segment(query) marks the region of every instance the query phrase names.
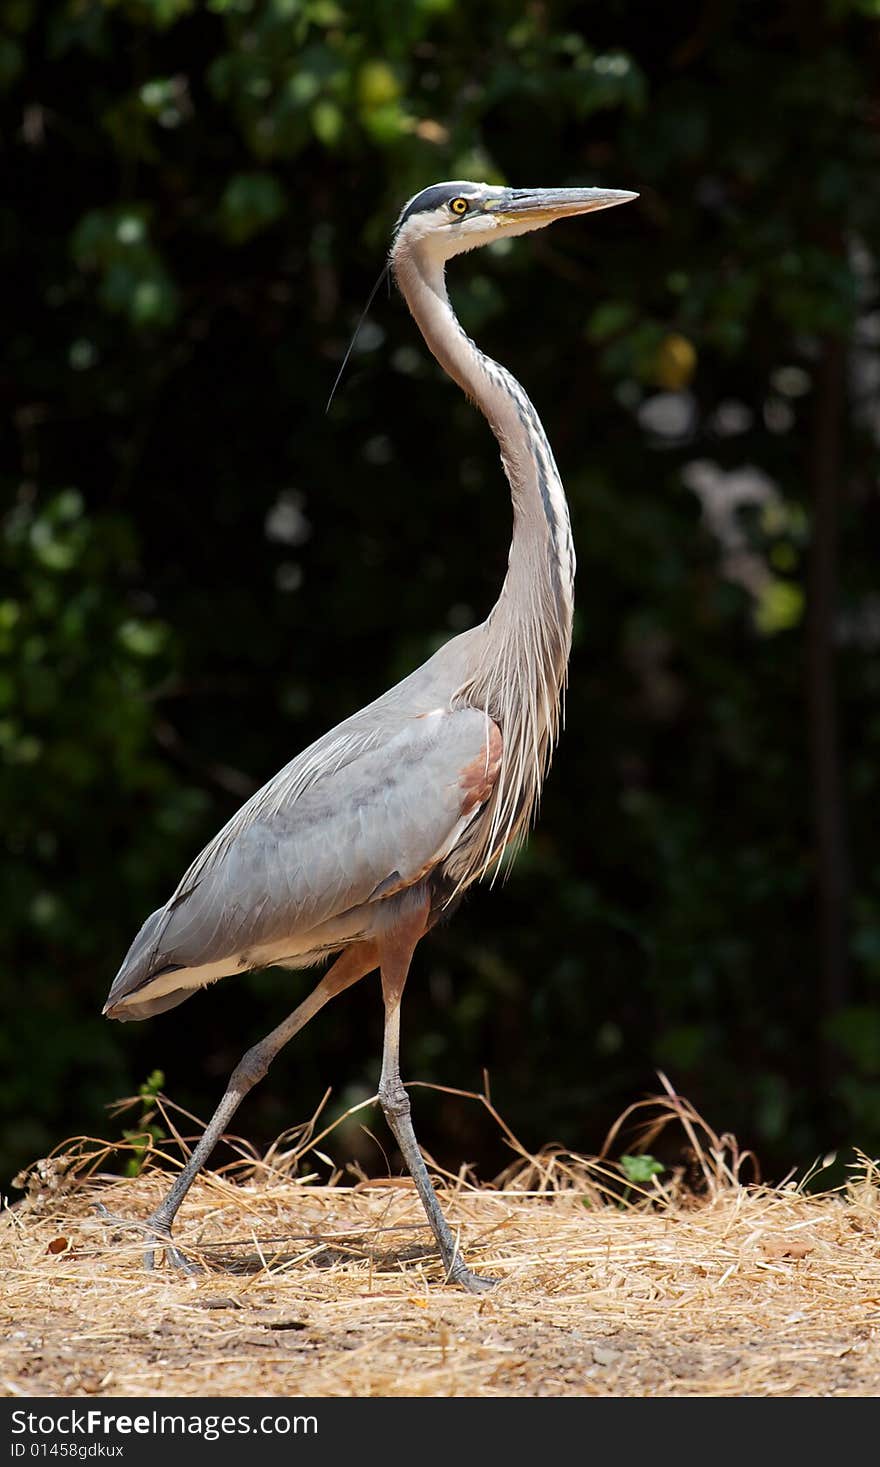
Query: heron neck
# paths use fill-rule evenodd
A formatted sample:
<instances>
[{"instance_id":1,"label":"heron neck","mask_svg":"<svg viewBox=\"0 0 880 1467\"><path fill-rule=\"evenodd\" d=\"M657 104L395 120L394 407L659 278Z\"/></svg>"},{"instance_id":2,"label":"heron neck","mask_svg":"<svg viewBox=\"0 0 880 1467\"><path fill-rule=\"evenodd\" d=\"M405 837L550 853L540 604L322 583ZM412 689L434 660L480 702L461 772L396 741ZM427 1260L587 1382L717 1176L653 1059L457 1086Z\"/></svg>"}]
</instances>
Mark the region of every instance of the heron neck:
<instances>
[{"instance_id":1,"label":"heron neck","mask_svg":"<svg viewBox=\"0 0 880 1467\"><path fill-rule=\"evenodd\" d=\"M443 265L415 249L399 250L393 262L396 279L429 348L445 370L484 414L500 446L502 462L510 487L513 510L513 531L508 570L499 598L486 624L491 652L528 632L529 653L535 653L544 665L538 670L542 683L553 686L557 701L564 680L571 639L575 561L567 503L550 446L535 410L523 388L507 370L481 352L463 330L449 302Z\"/></svg>"}]
</instances>

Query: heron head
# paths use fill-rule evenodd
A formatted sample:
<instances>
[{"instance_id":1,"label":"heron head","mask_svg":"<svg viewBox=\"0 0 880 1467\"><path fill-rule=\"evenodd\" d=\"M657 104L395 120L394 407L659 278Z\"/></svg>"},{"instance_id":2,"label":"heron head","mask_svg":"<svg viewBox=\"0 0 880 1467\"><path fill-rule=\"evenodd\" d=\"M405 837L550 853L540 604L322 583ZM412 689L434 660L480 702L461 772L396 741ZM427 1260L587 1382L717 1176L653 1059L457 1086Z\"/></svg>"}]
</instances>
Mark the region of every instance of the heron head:
<instances>
[{"instance_id":1,"label":"heron head","mask_svg":"<svg viewBox=\"0 0 880 1467\"><path fill-rule=\"evenodd\" d=\"M611 207L638 198L637 193L600 188L516 189L465 181L452 181L433 185L421 191L407 202L396 224L391 251L392 262L399 249L417 249L442 260L503 238L539 229L558 219Z\"/></svg>"}]
</instances>

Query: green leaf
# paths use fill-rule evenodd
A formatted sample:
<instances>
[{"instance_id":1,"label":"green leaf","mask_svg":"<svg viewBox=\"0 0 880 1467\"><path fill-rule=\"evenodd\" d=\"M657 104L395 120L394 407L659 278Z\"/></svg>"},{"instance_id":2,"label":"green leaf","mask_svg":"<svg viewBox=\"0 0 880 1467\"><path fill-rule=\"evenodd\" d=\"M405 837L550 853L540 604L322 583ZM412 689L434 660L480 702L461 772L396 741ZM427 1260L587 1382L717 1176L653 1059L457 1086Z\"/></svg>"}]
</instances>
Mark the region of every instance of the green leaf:
<instances>
[{"instance_id":1,"label":"green leaf","mask_svg":"<svg viewBox=\"0 0 880 1467\"><path fill-rule=\"evenodd\" d=\"M311 117L313 129L317 138L328 147L334 147L342 133L344 121L342 112L336 104L328 99L324 99L316 104L312 110Z\"/></svg>"},{"instance_id":2,"label":"green leaf","mask_svg":"<svg viewBox=\"0 0 880 1467\"><path fill-rule=\"evenodd\" d=\"M283 188L272 174L264 171L236 175L227 183L221 199L221 226L226 237L232 244L243 244L272 225L284 214L288 203Z\"/></svg>"},{"instance_id":3,"label":"green leaf","mask_svg":"<svg viewBox=\"0 0 880 1467\"><path fill-rule=\"evenodd\" d=\"M593 342L601 343L616 335L632 324L636 315L636 308L629 302L608 300L595 307L587 323L587 338Z\"/></svg>"},{"instance_id":4,"label":"green leaf","mask_svg":"<svg viewBox=\"0 0 880 1467\"><path fill-rule=\"evenodd\" d=\"M664 1166L648 1154L634 1155L621 1155L620 1165L628 1181L634 1184L645 1184L664 1171Z\"/></svg>"},{"instance_id":5,"label":"green leaf","mask_svg":"<svg viewBox=\"0 0 880 1467\"><path fill-rule=\"evenodd\" d=\"M772 579L762 589L754 614L755 627L764 636L772 636L797 626L802 622L805 606L805 597L801 587L788 580Z\"/></svg>"},{"instance_id":6,"label":"green leaf","mask_svg":"<svg viewBox=\"0 0 880 1467\"><path fill-rule=\"evenodd\" d=\"M118 640L125 650L140 658L149 658L157 656L164 648L167 638L167 629L161 622L155 621L150 622L134 619L128 619L120 624L117 631Z\"/></svg>"}]
</instances>

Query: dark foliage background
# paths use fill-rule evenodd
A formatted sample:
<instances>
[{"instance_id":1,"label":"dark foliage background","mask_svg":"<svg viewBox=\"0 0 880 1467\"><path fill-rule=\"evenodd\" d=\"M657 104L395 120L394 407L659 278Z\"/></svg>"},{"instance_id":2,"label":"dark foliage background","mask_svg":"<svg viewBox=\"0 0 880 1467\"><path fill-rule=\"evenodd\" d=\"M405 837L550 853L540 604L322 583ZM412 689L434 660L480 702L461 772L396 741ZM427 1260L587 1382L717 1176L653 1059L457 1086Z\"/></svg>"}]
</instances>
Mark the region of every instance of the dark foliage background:
<instances>
[{"instance_id":1,"label":"dark foliage background","mask_svg":"<svg viewBox=\"0 0 880 1467\"><path fill-rule=\"evenodd\" d=\"M712 0L661 7L643 0L532 0L6 0L0 38L3 332L0 732L2 794L0 1110L3 1175L75 1132L114 1133L104 1107L161 1066L173 1098L206 1115L238 1055L301 997L308 977L277 972L228 982L159 1020L121 1028L99 1017L106 990L136 928L240 799L327 726L379 692L492 604L505 569L510 509L491 434L431 361L398 299L378 298L330 415L323 403L404 198L446 177L637 188L640 203L457 262L451 284L465 328L523 379L546 423L570 495L581 568L567 726L534 838L506 886L480 890L419 952L405 1008L404 1075L478 1089L488 1068L496 1105L527 1143L595 1149L616 1113L654 1087L659 1065L718 1128L735 1130L776 1177L840 1145L880 1149L880 664L878 397L880 393L878 0ZM337 1108L375 1090L382 1025L373 978L320 1016L242 1111L240 1129L259 1142L310 1112L330 1082ZM440 1161L478 1160L485 1175L505 1161L496 1133L477 1107L419 1090L419 1134ZM382 1170L380 1148L354 1128L341 1149Z\"/></svg>"}]
</instances>

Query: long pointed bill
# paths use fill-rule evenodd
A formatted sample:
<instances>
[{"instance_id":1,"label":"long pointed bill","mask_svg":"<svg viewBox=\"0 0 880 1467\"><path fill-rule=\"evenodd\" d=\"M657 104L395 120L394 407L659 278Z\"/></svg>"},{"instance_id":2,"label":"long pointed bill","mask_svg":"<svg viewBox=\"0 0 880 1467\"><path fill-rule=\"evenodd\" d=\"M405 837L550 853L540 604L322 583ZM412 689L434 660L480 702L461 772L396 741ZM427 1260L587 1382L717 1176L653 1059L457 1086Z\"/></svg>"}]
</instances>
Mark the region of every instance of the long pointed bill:
<instances>
[{"instance_id":1,"label":"long pointed bill","mask_svg":"<svg viewBox=\"0 0 880 1467\"><path fill-rule=\"evenodd\" d=\"M501 215L505 224L522 225L537 228L558 219L612 207L639 198L635 192L594 188L572 188L568 189L510 189L501 197L484 206L486 211Z\"/></svg>"}]
</instances>

